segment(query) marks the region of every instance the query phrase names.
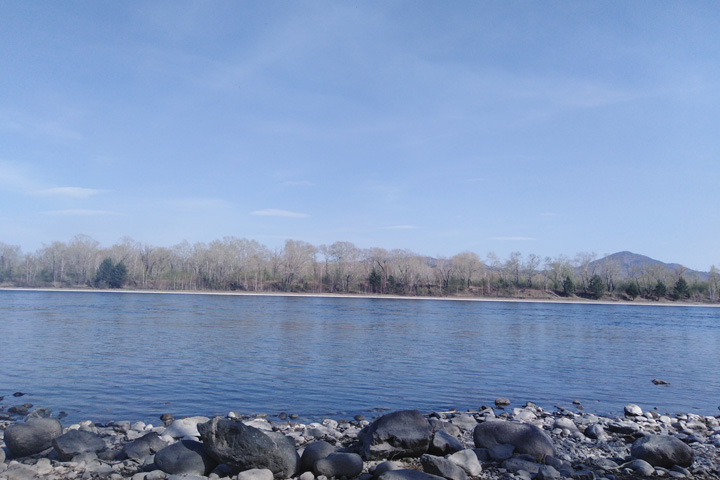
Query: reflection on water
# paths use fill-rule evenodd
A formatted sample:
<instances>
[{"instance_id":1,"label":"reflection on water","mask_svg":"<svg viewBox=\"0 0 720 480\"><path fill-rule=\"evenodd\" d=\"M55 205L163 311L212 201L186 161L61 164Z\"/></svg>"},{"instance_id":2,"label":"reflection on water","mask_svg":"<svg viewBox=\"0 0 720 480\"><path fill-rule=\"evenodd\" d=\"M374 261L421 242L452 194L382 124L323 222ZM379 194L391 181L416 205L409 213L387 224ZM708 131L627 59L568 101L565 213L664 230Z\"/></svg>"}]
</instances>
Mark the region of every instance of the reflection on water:
<instances>
[{"instance_id":1,"label":"reflection on water","mask_svg":"<svg viewBox=\"0 0 720 480\"><path fill-rule=\"evenodd\" d=\"M617 413L628 402L673 413L681 411L714 414L719 403L720 379L715 370L720 360L720 310L711 308L463 302L412 300L55 292L1 292L0 297L3 343L0 353L0 396L19 390L31 393L25 401L67 411L73 420L143 419L155 421L163 411L181 415L293 411L313 418L345 411L349 414L377 407L400 409L476 408L501 396L510 397L517 405L529 400L549 408L579 400L591 411ZM672 382L666 388L651 384L653 377Z\"/></svg>"}]
</instances>

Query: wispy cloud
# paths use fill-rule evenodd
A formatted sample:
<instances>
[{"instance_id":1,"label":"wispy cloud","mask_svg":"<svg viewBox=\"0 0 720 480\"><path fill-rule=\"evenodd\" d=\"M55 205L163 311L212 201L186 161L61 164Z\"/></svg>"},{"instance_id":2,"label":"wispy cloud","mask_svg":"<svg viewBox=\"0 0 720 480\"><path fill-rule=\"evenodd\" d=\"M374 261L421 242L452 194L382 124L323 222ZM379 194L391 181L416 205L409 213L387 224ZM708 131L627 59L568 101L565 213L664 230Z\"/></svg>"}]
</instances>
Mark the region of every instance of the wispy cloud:
<instances>
[{"instance_id":1,"label":"wispy cloud","mask_svg":"<svg viewBox=\"0 0 720 480\"><path fill-rule=\"evenodd\" d=\"M258 216L272 216L281 217L302 218L306 218L310 216L304 213L294 212L285 210L273 209L265 209L251 212L251 215Z\"/></svg>"},{"instance_id":2,"label":"wispy cloud","mask_svg":"<svg viewBox=\"0 0 720 480\"><path fill-rule=\"evenodd\" d=\"M537 239L533 237L517 236L493 236L495 237L490 237L490 240L501 241L533 241L537 240Z\"/></svg>"},{"instance_id":3,"label":"wispy cloud","mask_svg":"<svg viewBox=\"0 0 720 480\"><path fill-rule=\"evenodd\" d=\"M392 226L382 227L383 230L403 230L416 229L419 227L412 225L396 225Z\"/></svg>"},{"instance_id":4,"label":"wispy cloud","mask_svg":"<svg viewBox=\"0 0 720 480\"><path fill-rule=\"evenodd\" d=\"M39 195L48 196L81 199L88 198L101 193L105 192L104 190L75 187L56 187L43 190L37 192Z\"/></svg>"},{"instance_id":5,"label":"wispy cloud","mask_svg":"<svg viewBox=\"0 0 720 480\"><path fill-rule=\"evenodd\" d=\"M69 209L65 210L55 210L42 212L47 215L60 216L104 216L119 215L119 213L117 212L103 210L81 209Z\"/></svg>"}]
</instances>

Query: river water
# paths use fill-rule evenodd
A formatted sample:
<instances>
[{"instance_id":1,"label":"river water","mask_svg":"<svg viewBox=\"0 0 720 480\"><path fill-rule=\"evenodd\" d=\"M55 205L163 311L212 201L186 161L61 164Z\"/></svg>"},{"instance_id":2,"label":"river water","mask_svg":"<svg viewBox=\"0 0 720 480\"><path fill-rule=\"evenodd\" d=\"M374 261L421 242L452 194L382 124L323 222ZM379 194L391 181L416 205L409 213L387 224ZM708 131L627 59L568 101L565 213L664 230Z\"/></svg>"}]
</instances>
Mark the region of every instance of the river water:
<instances>
[{"instance_id":1,"label":"river water","mask_svg":"<svg viewBox=\"0 0 720 480\"><path fill-rule=\"evenodd\" d=\"M160 413L210 416L230 412L276 414L283 411L309 419L350 416L377 408L434 410L452 408L468 409L492 404L497 396L509 397L515 407L531 401L547 408L569 407L578 399L587 413L620 414L626 402L665 413L685 412L716 416L720 397L720 308L388 299L110 293L92 292L0 291L0 396L4 407L28 402L69 413L68 421L146 420L157 424ZM671 382L667 387L652 384L654 377ZM27 396L13 398L14 391L27 392Z\"/></svg>"}]
</instances>

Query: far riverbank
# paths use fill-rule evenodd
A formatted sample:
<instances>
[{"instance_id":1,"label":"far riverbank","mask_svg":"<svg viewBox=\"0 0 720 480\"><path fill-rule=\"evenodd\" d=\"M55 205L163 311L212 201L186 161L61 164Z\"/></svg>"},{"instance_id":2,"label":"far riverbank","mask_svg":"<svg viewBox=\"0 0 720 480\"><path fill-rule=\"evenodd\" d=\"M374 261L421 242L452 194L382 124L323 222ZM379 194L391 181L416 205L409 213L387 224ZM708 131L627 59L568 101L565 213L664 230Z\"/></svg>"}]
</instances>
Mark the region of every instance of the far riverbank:
<instances>
[{"instance_id":1,"label":"far riverbank","mask_svg":"<svg viewBox=\"0 0 720 480\"><path fill-rule=\"evenodd\" d=\"M617 299L609 300L593 300L575 296L571 297L496 297L450 296L412 296L365 294L313 293L278 292L217 291L211 290L157 290L123 289L75 288L48 288L0 287L0 291L21 291L91 293L161 294L186 295L235 296L270 297L338 298L371 299L454 301L465 302L502 302L525 303L568 304L648 306L671 307L708 307L715 308L720 307L720 303L711 303L676 301L655 301L643 299L638 299L631 301Z\"/></svg>"}]
</instances>

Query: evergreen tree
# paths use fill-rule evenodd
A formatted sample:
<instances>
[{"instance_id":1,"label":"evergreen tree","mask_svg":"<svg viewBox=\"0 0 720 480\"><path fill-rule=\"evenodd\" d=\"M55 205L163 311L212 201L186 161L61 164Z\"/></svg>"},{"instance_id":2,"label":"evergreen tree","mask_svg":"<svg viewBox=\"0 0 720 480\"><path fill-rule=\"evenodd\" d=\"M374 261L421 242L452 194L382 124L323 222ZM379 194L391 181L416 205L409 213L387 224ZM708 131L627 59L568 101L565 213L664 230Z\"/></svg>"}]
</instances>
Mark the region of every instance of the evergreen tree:
<instances>
[{"instance_id":1,"label":"evergreen tree","mask_svg":"<svg viewBox=\"0 0 720 480\"><path fill-rule=\"evenodd\" d=\"M377 293L380 292L381 288L382 281L381 277L377 272L375 268L373 268L369 276L368 281L373 293Z\"/></svg>"},{"instance_id":2,"label":"evergreen tree","mask_svg":"<svg viewBox=\"0 0 720 480\"><path fill-rule=\"evenodd\" d=\"M639 294L639 288L636 282L631 282L626 289L625 292L629 297L634 300Z\"/></svg>"},{"instance_id":3,"label":"evergreen tree","mask_svg":"<svg viewBox=\"0 0 720 480\"><path fill-rule=\"evenodd\" d=\"M122 261L114 266L109 283L110 288L120 288L124 285L127 280L128 273L127 268Z\"/></svg>"},{"instance_id":4,"label":"evergreen tree","mask_svg":"<svg viewBox=\"0 0 720 480\"><path fill-rule=\"evenodd\" d=\"M107 288L110 284L113 275L114 267L112 260L109 258L105 258L100 265L96 273L94 281L95 287L100 288Z\"/></svg>"},{"instance_id":5,"label":"evergreen tree","mask_svg":"<svg viewBox=\"0 0 720 480\"><path fill-rule=\"evenodd\" d=\"M605 283L599 275L595 274L591 279L588 285L589 292L593 298L598 299L602 298L605 292Z\"/></svg>"},{"instance_id":6,"label":"evergreen tree","mask_svg":"<svg viewBox=\"0 0 720 480\"><path fill-rule=\"evenodd\" d=\"M653 293L658 300L665 297L667 293L667 288L663 281L658 280L653 290Z\"/></svg>"},{"instance_id":7,"label":"evergreen tree","mask_svg":"<svg viewBox=\"0 0 720 480\"><path fill-rule=\"evenodd\" d=\"M569 275L567 275L565 280L564 280L562 285L563 287L563 291L564 295L569 296L574 294L575 292L575 286L573 281Z\"/></svg>"},{"instance_id":8,"label":"evergreen tree","mask_svg":"<svg viewBox=\"0 0 720 480\"><path fill-rule=\"evenodd\" d=\"M690 289L689 285L682 275L675 284L673 291L673 295L675 299L683 299L689 297Z\"/></svg>"}]
</instances>

